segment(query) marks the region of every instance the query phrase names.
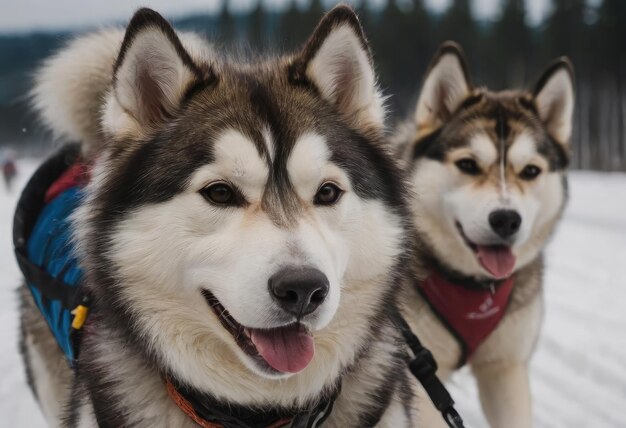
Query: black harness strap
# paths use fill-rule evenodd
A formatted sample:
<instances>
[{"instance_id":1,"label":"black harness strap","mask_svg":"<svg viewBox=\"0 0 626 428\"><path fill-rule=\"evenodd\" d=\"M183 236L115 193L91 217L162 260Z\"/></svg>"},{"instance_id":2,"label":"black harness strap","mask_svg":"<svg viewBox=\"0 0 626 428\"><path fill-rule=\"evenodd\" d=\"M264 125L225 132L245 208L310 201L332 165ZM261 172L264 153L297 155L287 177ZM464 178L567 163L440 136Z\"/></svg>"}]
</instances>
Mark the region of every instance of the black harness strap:
<instances>
[{"instance_id":1,"label":"black harness strap","mask_svg":"<svg viewBox=\"0 0 626 428\"><path fill-rule=\"evenodd\" d=\"M409 364L409 368L412 373L420 382L428 394L431 400L450 428L464 428L463 420L454 407L454 401L449 393L441 381L436 374L438 366L431 352L422 344L418 338L411 330L408 324L399 312L395 312L395 321L404 338L414 355L414 359Z\"/></svg>"},{"instance_id":2,"label":"black harness strap","mask_svg":"<svg viewBox=\"0 0 626 428\"><path fill-rule=\"evenodd\" d=\"M48 186L61 176L65 170L75 162L80 153L80 147L76 144L72 144L64 147L58 152L44 162L29 180L21 196L17 206L14 219L13 232L14 244L16 248L25 248L27 243L27 239L30 235L39 215L45 204L45 195L48 189Z\"/></svg>"},{"instance_id":3,"label":"black harness strap","mask_svg":"<svg viewBox=\"0 0 626 428\"><path fill-rule=\"evenodd\" d=\"M341 383L337 384L323 399L308 408L259 408L223 403L211 396L196 391L192 388L165 377L169 395L182 410L203 426L218 426L224 428L252 428L282 426L287 426L291 428L319 428L331 413L335 401L341 389ZM190 416L188 405L193 410Z\"/></svg>"},{"instance_id":4,"label":"black harness strap","mask_svg":"<svg viewBox=\"0 0 626 428\"><path fill-rule=\"evenodd\" d=\"M65 309L72 311L76 306L77 300L81 299L77 297L77 287L71 287L61 280L51 275L43 269L30 261L24 252L16 248L15 253L19 266L28 284L34 284L44 298L48 300L59 300Z\"/></svg>"}]
</instances>

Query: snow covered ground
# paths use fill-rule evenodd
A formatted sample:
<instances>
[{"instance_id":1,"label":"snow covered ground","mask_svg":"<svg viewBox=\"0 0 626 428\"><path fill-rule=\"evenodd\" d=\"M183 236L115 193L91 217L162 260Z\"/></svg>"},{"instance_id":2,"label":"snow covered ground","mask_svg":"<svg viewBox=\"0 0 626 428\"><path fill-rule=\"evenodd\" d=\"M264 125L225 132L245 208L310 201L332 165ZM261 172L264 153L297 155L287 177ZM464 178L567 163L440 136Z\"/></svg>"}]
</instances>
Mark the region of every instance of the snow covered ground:
<instances>
[{"instance_id":1,"label":"snow covered ground","mask_svg":"<svg viewBox=\"0 0 626 428\"><path fill-rule=\"evenodd\" d=\"M536 427L540 428L557 427L582 427L597 428L626 427L626 298L626 252L626 174L607 174L576 172L571 174L571 200L564 219L548 251L547 260L546 289L547 309L543 333L531 369ZM16 191L9 195L0 188L0 426L33 428L45 425L26 385L17 347L18 320L15 289L20 277L12 255L11 228ZM466 370L453 377L450 388L468 427L486 427L480 411L475 384ZM18 187L22 186L33 170L35 162L20 162L21 171Z\"/></svg>"}]
</instances>

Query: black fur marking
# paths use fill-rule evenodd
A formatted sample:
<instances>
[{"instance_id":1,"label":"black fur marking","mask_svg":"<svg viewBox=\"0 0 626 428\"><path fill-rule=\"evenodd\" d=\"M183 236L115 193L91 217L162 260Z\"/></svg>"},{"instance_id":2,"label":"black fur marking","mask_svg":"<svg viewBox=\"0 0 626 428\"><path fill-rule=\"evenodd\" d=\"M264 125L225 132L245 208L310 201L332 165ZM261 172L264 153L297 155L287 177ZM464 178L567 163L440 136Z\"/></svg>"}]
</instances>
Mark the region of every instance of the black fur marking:
<instances>
[{"instance_id":1,"label":"black fur marking","mask_svg":"<svg viewBox=\"0 0 626 428\"><path fill-rule=\"evenodd\" d=\"M261 119L265 123L269 126L270 132L274 140L280 142L287 137L284 133L284 118L270 90L251 76L247 75L245 77L250 88L250 101L255 110L255 112ZM267 153L265 144L262 141L262 150L269 160L271 156Z\"/></svg>"},{"instance_id":2,"label":"black fur marking","mask_svg":"<svg viewBox=\"0 0 626 428\"><path fill-rule=\"evenodd\" d=\"M202 92L208 88L216 86L219 82L219 78L215 75L213 78L192 82L185 92L180 102L181 108L182 108L192 100L196 94L198 94Z\"/></svg>"},{"instance_id":3,"label":"black fur marking","mask_svg":"<svg viewBox=\"0 0 626 428\"><path fill-rule=\"evenodd\" d=\"M442 128L439 129L431 133L414 143L414 148L412 158L414 161L420 158L424 157L442 162L445 160L445 151L443 146L438 142L442 132Z\"/></svg>"},{"instance_id":4,"label":"black fur marking","mask_svg":"<svg viewBox=\"0 0 626 428\"><path fill-rule=\"evenodd\" d=\"M457 109L457 112L463 110L468 109L473 106L481 102L484 98L484 94L480 93L478 93L468 97L461 103Z\"/></svg>"},{"instance_id":5,"label":"black fur marking","mask_svg":"<svg viewBox=\"0 0 626 428\"><path fill-rule=\"evenodd\" d=\"M19 353L21 354L25 372L27 383L36 400L39 400L35 386L32 368L30 364L31 360L28 353L28 348L26 342L27 328L26 330L24 315L20 316L20 334L18 346L19 348ZM22 293L20 291L20 312L23 314L30 309L26 307ZM26 287L25 283L20 287Z\"/></svg>"},{"instance_id":6,"label":"black fur marking","mask_svg":"<svg viewBox=\"0 0 626 428\"><path fill-rule=\"evenodd\" d=\"M398 388L405 412L406 419L413 425L416 423L413 420L413 415L411 409L413 408L415 399L414 397L410 379L410 375L399 376ZM410 359L404 359L403 363L408 366Z\"/></svg>"},{"instance_id":7,"label":"black fur marking","mask_svg":"<svg viewBox=\"0 0 626 428\"><path fill-rule=\"evenodd\" d=\"M391 363L389 368L382 384L380 384L372 397L371 401L372 405L366 409L364 413L360 415L357 426L362 427L374 427L379 423L390 403L394 393L398 389L397 385L401 376L406 375L406 371L401 367L394 367ZM402 356L398 354L391 360L397 362L398 360L402 361Z\"/></svg>"},{"instance_id":8,"label":"black fur marking","mask_svg":"<svg viewBox=\"0 0 626 428\"><path fill-rule=\"evenodd\" d=\"M80 420L80 410L82 406L86 404L86 397L88 396L88 392L84 390L81 384L75 375L72 382L72 387L69 400L64 410L64 414L62 418L62 424L63 428L74 428L79 426Z\"/></svg>"},{"instance_id":9,"label":"black fur marking","mask_svg":"<svg viewBox=\"0 0 626 428\"><path fill-rule=\"evenodd\" d=\"M201 166L210 163L213 159L210 145L190 144L179 147L175 150L168 150L170 131L167 130L154 139L144 144L125 158L124 165L118 168L107 182L105 190L101 192L101 205L107 207L107 212L103 212L101 218L108 222L140 205L167 201L183 189L191 173Z\"/></svg>"},{"instance_id":10,"label":"black fur marking","mask_svg":"<svg viewBox=\"0 0 626 428\"><path fill-rule=\"evenodd\" d=\"M114 305L114 301L119 299L116 293L106 293L92 304L88 320L83 328L85 332L81 353L81 359L78 363L75 372L78 384L76 390L84 400L88 400L92 404L95 417L99 427L115 428L129 426L127 419L128 415L123 412L118 405L123 405L124 398L120 393L116 379L109 375L112 368L99 361L98 345L102 345L102 338L111 337L129 354L138 355L143 359L148 370L152 369L156 361L141 345L141 337L134 332L133 320L120 316L117 308L123 305ZM117 364L116 360L111 360L109 364ZM114 290L108 287L107 291ZM124 359L124 354L119 356Z\"/></svg>"},{"instance_id":11,"label":"black fur marking","mask_svg":"<svg viewBox=\"0 0 626 428\"><path fill-rule=\"evenodd\" d=\"M510 133L510 126L509 126L507 114L499 104L496 109L495 122L495 132L497 136L499 141L507 142ZM501 153L501 156L505 156L505 153Z\"/></svg>"},{"instance_id":12,"label":"black fur marking","mask_svg":"<svg viewBox=\"0 0 626 428\"><path fill-rule=\"evenodd\" d=\"M262 153L266 158L269 170L269 179L263 197L263 207L275 223L282 226L286 226L292 223L298 208L298 198L289 179L287 168L288 158L295 143L296 133L288 127L289 120L277 104L275 97L267 87L251 77L247 78L250 89L250 100L256 114L260 119L262 123L267 124L273 142L274 154L272 163L272 154L268 153L268 149L263 141L263 136L259 135Z\"/></svg>"},{"instance_id":13,"label":"black fur marking","mask_svg":"<svg viewBox=\"0 0 626 428\"><path fill-rule=\"evenodd\" d=\"M525 109L531 113L538 118L539 114L537 108L534 102L528 98L524 96L517 97L517 101L520 106Z\"/></svg>"},{"instance_id":14,"label":"black fur marking","mask_svg":"<svg viewBox=\"0 0 626 428\"><path fill-rule=\"evenodd\" d=\"M553 139L550 135L546 135L545 139L540 143L538 145L538 152L548 160L550 171L560 171L565 169L569 166L570 156L564 146Z\"/></svg>"},{"instance_id":15,"label":"black fur marking","mask_svg":"<svg viewBox=\"0 0 626 428\"><path fill-rule=\"evenodd\" d=\"M393 160L378 147L372 144L363 136L345 128L346 133L337 133L329 145L332 152L331 160L346 171L353 182L355 192L362 198L369 199L376 199L384 201L391 207L405 209L405 202L406 190L402 184L401 176ZM346 144L352 139L353 144Z\"/></svg>"}]
</instances>

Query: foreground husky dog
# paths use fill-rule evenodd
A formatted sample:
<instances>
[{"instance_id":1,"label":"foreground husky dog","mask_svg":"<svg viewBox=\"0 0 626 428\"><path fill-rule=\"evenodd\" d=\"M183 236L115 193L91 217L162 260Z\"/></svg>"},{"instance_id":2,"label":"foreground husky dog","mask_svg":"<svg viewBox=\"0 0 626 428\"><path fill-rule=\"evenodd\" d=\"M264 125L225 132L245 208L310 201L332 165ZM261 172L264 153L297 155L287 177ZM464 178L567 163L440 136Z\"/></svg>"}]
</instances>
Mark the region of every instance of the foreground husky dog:
<instances>
[{"instance_id":1,"label":"foreground husky dog","mask_svg":"<svg viewBox=\"0 0 626 428\"><path fill-rule=\"evenodd\" d=\"M439 364L439 374L446 378L459 366L469 362L477 379L483 408L493 427L531 427L531 403L527 366L538 336L542 315L542 251L562 212L567 196L565 169L567 165L574 103L572 69L567 59L558 60L542 76L532 91L493 92L473 87L460 47L448 42L441 47L426 76L413 121L397 135L401 154L414 189L413 214L420 241L415 264L416 282L406 301L406 316L411 326L434 354ZM424 412L425 426L440 426L440 417L431 409Z\"/></svg>"},{"instance_id":2,"label":"foreground husky dog","mask_svg":"<svg viewBox=\"0 0 626 428\"><path fill-rule=\"evenodd\" d=\"M383 108L365 38L355 14L345 6L329 11L299 54L243 64L220 56L194 34L177 34L159 14L143 8L133 17L126 31L108 31L79 38L46 63L39 75L34 99L44 121L59 135L83 142L83 153L93 163L84 201L74 216L75 236L87 287L93 297L75 373L69 370L27 291L23 291L23 352L31 384L50 424L76 426L196 426L169 395L166 386L176 389L174 395L201 405L224 426L239 426L246 419L250 426L278 426L292 418L294 426L317 426L306 415L330 397L336 397L327 426L412 426L412 397L399 336L389 319L408 262L409 218L405 192L392 157L383 150ZM238 423L225 420L239 413Z\"/></svg>"}]
</instances>

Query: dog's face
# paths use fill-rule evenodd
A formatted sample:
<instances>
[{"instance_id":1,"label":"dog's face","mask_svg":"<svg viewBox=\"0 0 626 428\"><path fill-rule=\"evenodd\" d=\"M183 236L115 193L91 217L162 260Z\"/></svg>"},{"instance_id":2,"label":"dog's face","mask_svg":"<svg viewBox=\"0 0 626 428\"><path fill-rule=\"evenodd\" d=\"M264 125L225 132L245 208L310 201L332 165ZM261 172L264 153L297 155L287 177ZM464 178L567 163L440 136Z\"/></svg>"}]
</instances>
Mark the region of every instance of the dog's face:
<instances>
[{"instance_id":1,"label":"dog's face","mask_svg":"<svg viewBox=\"0 0 626 428\"><path fill-rule=\"evenodd\" d=\"M392 160L380 148L383 113L365 39L354 13L342 6L328 13L300 54L260 64L237 65L221 60L207 48L181 40L155 12L142 11L132 20L124 40L102 125L114 142L96 168L90 198L80 216L93 246L87 248L87 259L99 281L110 284L105 297L114 307L127 312L130 329L150 342L150 351L185 381L228 397L258 396L261 379L286 379L294 383L284 394L292 400L304 391L320 391L354 356L369 330L368 323L393 287L389 274L404 249L403 194ZM246 379L251 390L241 391Z\"/></svg>"},{"instance_id":2,"label":"dog's face","mask_svg":"<svg viewBox=\"0 0 626 428\"><path fill-rule=\"evenodd\" d=\"M412 136L414 142L405 146L403 155L415 189L414 208L415 221L420 232L441 263L462 274L485 279L505 278L535 258L544 245L562 210L566 197L564 170L568 162L569 141L574 100L571 67L566 60L559 61L547 70L532 92L510 91L496 93L472 87L461 51L454 44L445 44L435 58L425 80L416 111L417 135Z\"/></svg>"}]
</instances>

